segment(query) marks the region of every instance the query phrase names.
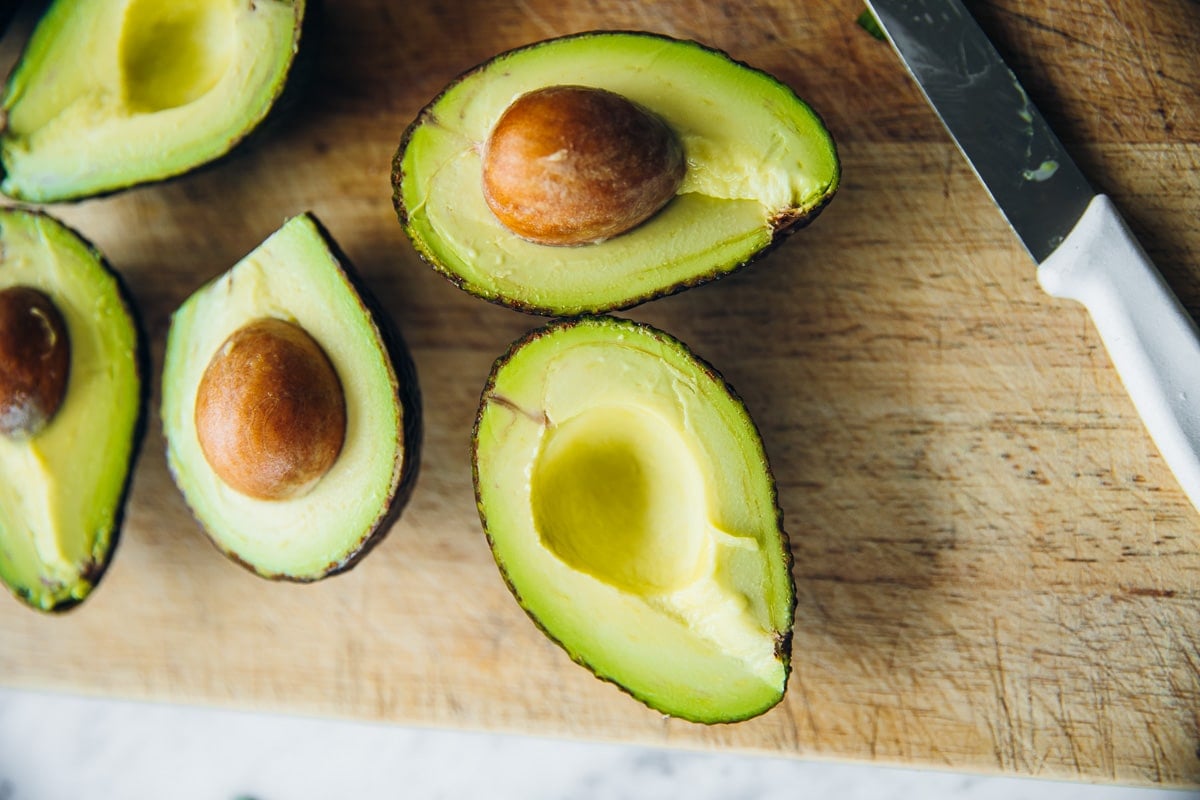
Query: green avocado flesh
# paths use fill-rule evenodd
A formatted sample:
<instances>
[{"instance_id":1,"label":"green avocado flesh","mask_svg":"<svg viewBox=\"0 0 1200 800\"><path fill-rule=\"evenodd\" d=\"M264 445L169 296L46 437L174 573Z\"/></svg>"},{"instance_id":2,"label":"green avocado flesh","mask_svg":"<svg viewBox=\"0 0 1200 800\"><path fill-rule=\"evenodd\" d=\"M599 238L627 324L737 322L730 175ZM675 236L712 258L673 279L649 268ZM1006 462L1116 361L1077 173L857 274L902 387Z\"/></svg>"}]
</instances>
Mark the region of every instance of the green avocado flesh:
<instances>
[{"instance_id":1,"label":"green avocado flesh","mask_svg":"<svg viewBox=\"0 0 1200 800\"><path fill-rule=\"evenodd\" d=\"M835 145L817 115L787 87L773 78L696 43L637 33L594 33L552 40L500 55L456 81L425 109L407 132L393 167L394 201L408 235L424 258L463 289L486 299L542 313L563 315L622 308L730 273L819 211L835 193L840 175ZM607 89L642 105L663 119L682 140L688 170L678 194L654 217L630 231L597 244L574 247L549 247L524 240L507 230L489 210L481 190L482 148L499 117L518 96L548 85L579 85Z\"/></svg>"},{"instance_id":2,"label":"green avocado flesh","mask_svg":"<svg viewBox=\"0 0 1200 800\"><path fill-rule=\"evenodd\" d=\"M262 576L300 581L313 581L347 568L382 534L399 511L401 481L409 474L412 441L405 434L406 415L416 412L404 406L395 360L376 320L324 232L311 215L296 216L230 270L197 291L173 314L163 367L162 414L169 468L197 519L219 550ZM307 332L324 351L342 384L346 410L345 440L335 463L306 495L280 500L262 500L243 494L223 482L208 464L198 438L195 421L197 391L207 366L229 336L251 322L269 317L289 321Z\"/></svg>"},{"instance_id":3,"label":"green avocado flesh","mask_svg":"<svg viewBox=\"0 0 1200 800\"><path fill-rule=\"evenodd\" d=\"M70 348L68 380L63 402L46 426L26 439L0 435L0 577L13 593L33 607L44 610L64 609L86 598L106 566L117 538L127 484L139 437L142 402L139 335L116 276L105 265L99 254L75 233L47 215L14 209L0 210L0 290L16 286L35 288L51 300L65 322Z\"/></svg>"},{"instance_id":4,"label":"green avocado flesh","mask_svg":"<svg viewBox=\"0 0 1200 800\"><path fill-rule=\"evenodd\" d=\"M736 721L760 714L781 701L788 679L794 600L790 553L761 439L744 406L712 368L695 358L680 342L648 326L609 317L587 317L552 324L525 337L497 364L484 391L473 440L477 504L498 565L523 608L572 658L658 711L698 722Z\"/></svg>"},{"instance_id":5,"label":"green avocado flesh","mask_svg":"<svg viewBox=\"0 0 1200 800\"><path fill-rule=\"evenodd\" d=\"M282 89L299 42L305 0L56 0L43 16L8 83L2 104L8 120L0 138L0 156L6 173L0 189L9 196L39 203L91 196L181 174L225 154L263 120Z\"/></svg>"}]
</instances>

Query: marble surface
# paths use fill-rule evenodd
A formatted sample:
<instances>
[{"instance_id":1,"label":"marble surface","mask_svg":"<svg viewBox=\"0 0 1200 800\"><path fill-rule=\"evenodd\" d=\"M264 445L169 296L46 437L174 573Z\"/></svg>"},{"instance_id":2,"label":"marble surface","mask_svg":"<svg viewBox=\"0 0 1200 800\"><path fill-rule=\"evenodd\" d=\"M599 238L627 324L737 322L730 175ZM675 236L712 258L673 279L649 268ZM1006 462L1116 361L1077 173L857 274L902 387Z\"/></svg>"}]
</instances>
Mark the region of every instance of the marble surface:
<instances>
[{"instance_id":1,"label":"marble surface","mask_svg":"<svg viewBox=\"0 0 1200 800\"><path fill-rule=\"evenodd\" d=\"M688 797L694 800L813 798L876 800L963 798L969 800L1190 800L1200 793L942 773L871 766L704 753L272 715L105 700L0 688L0 800L53 800L57 798L92 798L202 800L297 800L351 797L458 798L471 797L579 800Z\"/></svg>"}]
</instances>

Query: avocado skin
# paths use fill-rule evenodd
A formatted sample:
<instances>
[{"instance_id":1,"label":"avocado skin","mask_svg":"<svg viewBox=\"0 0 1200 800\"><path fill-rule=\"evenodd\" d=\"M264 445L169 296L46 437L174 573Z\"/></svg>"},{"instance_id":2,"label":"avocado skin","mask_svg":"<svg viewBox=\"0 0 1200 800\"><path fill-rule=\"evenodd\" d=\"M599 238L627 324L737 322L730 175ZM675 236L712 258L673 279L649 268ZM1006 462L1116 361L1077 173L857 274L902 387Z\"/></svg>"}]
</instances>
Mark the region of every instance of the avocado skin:
<instances>
[{"instance_id":1,"label":"avocado skin","mask_svg":"<svg viewBox=\"0 0 1200 800\"><path fill-rule=\"evenodd\" d=\"M700 371L720 384L737 404L745 408L745 402L716 368L675 337L645 323L603 315L582 315L575 317L558 319L530 331L512 343L503 355L495 361L482 392L472 431L471 442L472 479L477 509L489 548L495 550L481 494L478 461L479 429L488 400L494 389L498 374L513 356L527 344L559 329L576 325L619 321L649 332L653 336L677 345L695 360ZM615 687L652 710L658 711L643 698L611 678L597 674L591 665L548 631L538 618L529 611L519 591L498 559L497 566L504 582L520 607L539 630L566 653L573 662L585 668L596 678ZM772 469L767 462L766 469L770 481L776 528L780 533L782 555L789 574L793 572L794 558L783 523L783 513L778 501L778 490ZM794 624L775 641L776 653L784 665L785 677L791 678L791 652ZM773 705L748 711L745 715L713 722L709 720L679 716L686 721L708 725L737 723L762 715L784 698L786 691ZM793 579L789 617L794 620L797 602Z\"/></svg>"},{"instance_id":2,"label":"avocado skin","mask_svg":"<svg viewBox=\"0 0 1200 800\"><path fill-rule=\"evenodd\" d=\"M106 573L119 542L134 474L144 441L148 420L150 360L148 338L142 317L122 274L116 271L93 243L74 229L43 210L18 206L11 209L45 218L76 236L96 259L104 271L114 278L126 317L131 321L136 335L135 365L138 379L138 411L132 434L129 462L114 516L109 546L101 561L93 563L81 576L81 580L89 582L92 587L84 597L67 599L48 609L33 604L28 593L9 587L14 596L31 608L51 614L61 614L74 608L87 599Z\"/></svg>"},{"instance_id":3,"label":"avocado skin","mask_svg":"<svg viewBox=\"0 0 1200 800\"><path fill-rule=\"evenodd\" d=\"M295 583L312 583L350 570L378 544L382 541L403 512L414 491L418 475L423 436L423 407L415 363L398 327L390 316L383 312L382 307L323 223L311 212L306 215L314 224L332 255L337 265L355 291L359 301L378 329L388 357L394 366L398 385L394 387L399 397L404 415L401 478L387 508L347 557L338 562L331 562L321 574L305 577L262 571L226 548L220 546L209 534L189 503L189 509L207 539L220 553L247 570L267 580ZM168 467L177 486L180 482L168 460Z\"/></svg>"},{"instance_id":4,"label":"avocado skin","mask_svg":"<svg viewBox=\"0 0 1200 800\"><path fill-rule=\"evenodd\" d=\"M482 70L495 61L515 52L535 49L550 43L598 35L627 34L684 43L723 57L737 65L766 76L803 102L793 90L773 76L729 55L726 51L692 40L679 39L661 34L642 31L614 29L585 31L517 47L504 51L457 75L430 102L425 105L405 130L393 160L391 174L394 207L400 223L421 259L460 290L497 305L532 315L548 317L562 316L554 308L487 295L469 286L463 278L446 269L426 253L413 236L401 190L405 174L402 165L404 154L414 132L419 126L435 116L433 109L446 94L464 79ZM607 304L580 310L583 316L624 310L701 285L715 281L740 271L770 253L792 234L809 225L824 209L836 194L836 190L827 194L818 205L806 211L793 210L778 217L772 222L774 228L772 240L749 258L726 270L715 268L712 272L698 274L687 280L635 297L617 305ZM840 157L833 182L834 188L840 184ZM816 110L812 109L814 115L825 125ZM836 141L830 139L836 157Z\"/></svg>"},{"instance_id":5,"label":"avocado skin","mask_svg":"<svg viewBox=\"0 0 1200 800\"><path fill-rule=\"evenodd\" d=\"M284 81L272 99L268 113L257 126L244 133L242 138L233 142L230 149L225 155L197 167L189 173L182 173L174 178L220 166L245 154L276 135L276 131L287 130L318 78L320 57L322 52L328 13L322 0L295 0L300 24L293 42L293 59Z\"/></svg>"},{"instance_id":6,"label":"avocado skin","mask_svg":"<svg viewBox=\"0 0 1200 800\"><path fill-rule=\"evenodd\" d=\"M85 193L57 198L54 203L75 203L85 200L105 198L138 187L146 187L170 183L185 176L203 173L219 167L256 147L260 141L268 138L291 117L314 79L322 26L313 19L322 15L320 0L294 0L295 13L300 22L292 43L293 58L284 80L269 100L268 112L256 125L229 140L224 154L208 161L160 178L132 182L92 194ZM7 95L8 86L12 76L20 67L25 56L24 48L5 81L0 97ZM7 132L7 116L0 113L0 136ZM0 159L0 182L7 176L5 164ZM12 199L22 202L26 199L12 194ZM0 34L4 31L4 24L0 24ZM17 4L14 0L13 11Z\"/></svg>"},{"instance_id":7,"label":"avocado skin","mask_svg":"<svg viewBox=\"0 0 1200 800\"><path fill-rule=\"evenodd\" d=\"M7 32L8 27L12 21L20 4L19 0L0 0L0 36Z\"/></svg>"}]
</instances>

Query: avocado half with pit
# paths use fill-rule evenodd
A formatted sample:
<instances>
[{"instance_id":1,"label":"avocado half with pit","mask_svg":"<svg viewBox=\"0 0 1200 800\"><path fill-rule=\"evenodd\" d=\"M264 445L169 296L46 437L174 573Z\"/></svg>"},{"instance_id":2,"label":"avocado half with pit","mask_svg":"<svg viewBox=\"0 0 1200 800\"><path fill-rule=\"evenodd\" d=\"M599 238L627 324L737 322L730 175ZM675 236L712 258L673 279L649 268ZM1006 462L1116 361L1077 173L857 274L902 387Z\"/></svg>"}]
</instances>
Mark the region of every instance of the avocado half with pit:
<instances>
[{"instance_id":1,"label":"avocado half with pit","mask_svg":"<svg viewBox=\"0 0 1200 800\"><path fill-rule=\"evenodd\" d=\"M226 154L263 121L281 93L299 47L306 0L55 0L42 17L7 84L2 104L6 117L0 139L0 156L5 174L0 189L8 196L34 202L50 202L93 196L182 174Z\"/></svg>"},{"instance_id":2,"label":"avocado half with pit","mask_svg":"<svg viewBox=\"0 0 1200 800\"><path fill-rule=\"evenodd\" d=\"M483 393L473 437L473 462L478 509L498 566L521 606L573 659L662 713L704 723L736 721L758 715L781 701L788 680L795 599L790 554L773 479L759 434L745 407L719 374L675 339L649 326L610 317L584 317L550 324L519 341L495 365Z\"/></svg>"},{"instance_id":3,"label":"avocado half with pit","mask_svg":"<svg viewBox=\"0 0 1200 800\"><path fill-rule=\"evenodd\" d=\"M402 225L422 257L459 287L482 298L538 314L567 315L624 308L729 274L814 218L835 194L841 172L834 142L816 113L781 81L700 44L646 33L596 32L550 40L499 55L457 79L426 107L407 130L393 164L394 203ZM542 237L539 220L569 233Z\"/></svg>"},{"instance_id":4,"label":"avocado half with pit","mask_svg":"<svg viewBox=\"0 0 1200 800\"><path fill-rule=\"evenodd\" d=\"M413 364L397 332L390 328L326 231L307 213L291 219L239 263L189 297L173 315L163 364L162 413L169 469L193 513L213 543L228 556L263 577L311 582L349 568L388 532L406 502L415 479L420 432L419 396Z\"/></svg>"},{"instance_id":5,"label":"avocado half with pit","mask_svg":"<svg viewBox=\"0 0 1200 800\"><path fill-rule=\"evenodd\" d=\"M143 429L145 351L131 305L121 282L96 249L69 228L44 213L10 208L0 209L0 537L0 578L16 596L37 610L60 611L84 601L104 573L117 541L130 477Z\"/></svg>"}]
</instances>

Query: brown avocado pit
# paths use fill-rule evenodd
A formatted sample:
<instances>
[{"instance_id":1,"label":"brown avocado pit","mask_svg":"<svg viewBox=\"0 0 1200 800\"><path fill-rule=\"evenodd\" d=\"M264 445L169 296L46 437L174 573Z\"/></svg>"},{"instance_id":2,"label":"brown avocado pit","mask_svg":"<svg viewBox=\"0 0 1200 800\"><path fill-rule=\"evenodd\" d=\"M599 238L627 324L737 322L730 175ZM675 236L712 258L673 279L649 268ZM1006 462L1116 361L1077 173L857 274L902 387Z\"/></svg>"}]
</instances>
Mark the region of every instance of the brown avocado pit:
<instances>
[{"instance_id":1,"label":"brown avocado pit","mask_svg":"<svg viewBox=\"0 0 1200 800\"><path fill-rule=\"evenodd\" d=\"M197 436L206 460L220 479L239 492L259 499L278 500L301 496L309 492L333 465L341 451L346 430L346 409L343 389L329 358L317 342L301 327L277 318L262 318L247 324L226 339L204 372L196 395L195 422Z\"/></svg>"},{"instance_id":2,"label":"brown avocado pit","mask_svg":"<svg viewBox=\"0 0 1200 800\"><path fill-rule=\"evenodd\" d=\"M546 245L576 245L597 242L627 232L654 215L676 194L687 170L680 138L662 119L639 104L607 90L578 86L551 86L520 95L500 116L485 145L482 167L484 197L493 214L508 229L522 238Z\"/></svg>"},{"instance_id":3,"label":"brown avocado pit","mask_svg":"<svg viewBox=\"0 0 1200 800\"><path fill-rule=\"evenodd\" d=\"M13 286L0 292L0 432L15 439L27 438L39 432L57 412L65 396L70 362L70 347L66 327L61 315L50 299L40 291L24 286Z\"/></svg>"}]
</instances>

